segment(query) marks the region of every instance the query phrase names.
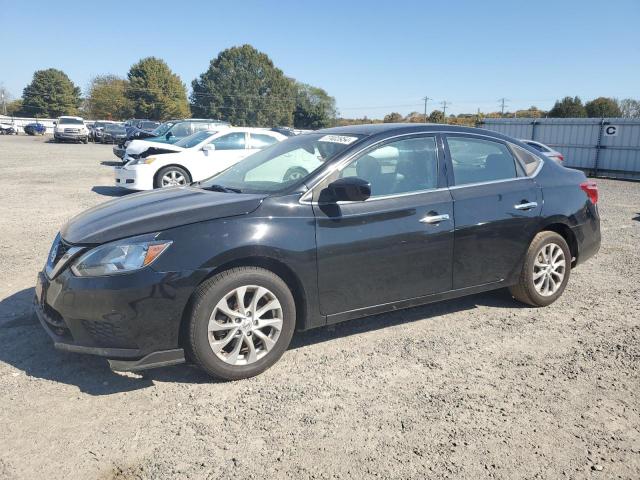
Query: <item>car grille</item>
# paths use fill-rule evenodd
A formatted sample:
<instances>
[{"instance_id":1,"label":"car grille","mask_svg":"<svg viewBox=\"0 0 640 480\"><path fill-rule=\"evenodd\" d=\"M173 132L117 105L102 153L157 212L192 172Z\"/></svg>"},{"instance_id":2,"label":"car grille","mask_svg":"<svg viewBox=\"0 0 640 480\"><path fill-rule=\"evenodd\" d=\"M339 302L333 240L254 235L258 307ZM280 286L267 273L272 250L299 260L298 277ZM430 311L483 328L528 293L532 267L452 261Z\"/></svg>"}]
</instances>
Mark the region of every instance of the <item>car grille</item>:
<instances>
[{"instance_id":1,"label":"car grille","mask_svg":"<svg viewBox=\"0 0 640 480\"><path fill-rule=\"evenodd\" d=\"M64 131L65 133L69 133L73 134L74 133L80 133L80 129L76 128L65 128Z\"/></svg>"},{"instance_id":2,"label":"car grille","mask_svg":"<svg viewBox=\"0 0 640 480\"><path fill-rule=\"evenodd\" d=\"M105 347L123 347L132 346L131 342L127 338L126 332L119 326L110 322L104 321L92 321L82 320L82 325L87 333L91 336L98 346Z\"/></svg>"}]
</instances>

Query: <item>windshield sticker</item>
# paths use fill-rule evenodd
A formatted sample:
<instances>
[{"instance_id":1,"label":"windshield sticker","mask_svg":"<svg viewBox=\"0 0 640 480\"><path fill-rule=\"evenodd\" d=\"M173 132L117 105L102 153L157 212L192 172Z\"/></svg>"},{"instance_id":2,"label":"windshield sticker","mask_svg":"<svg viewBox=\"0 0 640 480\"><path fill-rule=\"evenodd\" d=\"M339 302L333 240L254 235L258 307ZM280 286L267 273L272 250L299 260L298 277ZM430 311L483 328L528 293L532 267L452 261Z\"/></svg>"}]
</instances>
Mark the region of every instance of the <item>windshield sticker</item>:
<instances>
[{"instance_id":1,"label":"windshield sticker","mask_svg":"<svg viewBox=\"0 0 640 480\"><path fill-rule=\"evenodd\" d=\"M324 142L338 143L341 144L348 145L352 143L357 140L357 137L350 136L334 135L326 135L322 137L317 141Z\"/></svg>"}]
</instances>

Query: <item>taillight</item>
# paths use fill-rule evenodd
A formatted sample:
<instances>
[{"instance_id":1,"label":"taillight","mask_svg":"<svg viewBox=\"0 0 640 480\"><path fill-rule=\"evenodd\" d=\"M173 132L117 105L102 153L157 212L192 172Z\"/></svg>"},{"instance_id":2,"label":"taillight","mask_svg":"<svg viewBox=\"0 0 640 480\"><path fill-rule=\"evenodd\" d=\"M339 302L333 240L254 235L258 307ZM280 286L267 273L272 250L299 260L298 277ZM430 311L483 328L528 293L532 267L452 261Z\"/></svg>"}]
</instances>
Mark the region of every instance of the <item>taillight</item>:
<instances>
[{"instance_id":1,"label":"taillight","mask_svg":"<svg viewBox=\"0 0 640 480\"><path fill-rule=\"evenodd\" d=\"M564 161L564 156L562 154L558 154L554 156L560 161Z\"/></svg>"},{"instance_id":2,"label":"taillight","mask_svg":"<svg viewBox=\"0 0 640 480\"><path fill-rule=\"evenodd\" d=\"M598 203L598 189L597 184L593 181L589 180L584 182L580 184L580 188L586 193L588 197L594 205Z\"/></svg>"}]
</instances>

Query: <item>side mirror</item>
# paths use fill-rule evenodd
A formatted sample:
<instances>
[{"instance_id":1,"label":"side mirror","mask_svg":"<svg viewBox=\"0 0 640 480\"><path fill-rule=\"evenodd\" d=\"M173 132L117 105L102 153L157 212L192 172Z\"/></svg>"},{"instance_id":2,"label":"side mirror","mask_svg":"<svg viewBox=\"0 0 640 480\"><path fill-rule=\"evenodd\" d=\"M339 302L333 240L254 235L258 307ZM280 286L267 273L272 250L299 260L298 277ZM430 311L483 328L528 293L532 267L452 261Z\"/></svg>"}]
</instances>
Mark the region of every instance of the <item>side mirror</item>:
<instances>
[{"instance_id":1,"label":"side mirror","mask_svg":"<svg viewBox=\"0 0 640 480\"><path fill-rule=\"evenodd\" d=\"M343 201L364 201L371 196L371 183L358 177L346 177L337 180L329 184L327 188L334 202Z\"/></svg>"},{"instance_id":2,"label":"side mirror","mask_svg":"<svg viewBox=\"0 0 640 480\"><path fill-rule=\"evenodd\" d=\"M168 139L172 137L173 135L173 133L169 131L165 136L166 139Z\"/></svg>"},{"instance_id":3,"label":"side mirror","mask_svg":"<svg viewBox=\"0 0 640 480\"><path fill-rule=\"evenodd\" d=\"M209 144L205 144L202 148L202 150L206 152L210 151L214 151L216 149L214 144L210 143Z\"/></svg>"}]
</instances>

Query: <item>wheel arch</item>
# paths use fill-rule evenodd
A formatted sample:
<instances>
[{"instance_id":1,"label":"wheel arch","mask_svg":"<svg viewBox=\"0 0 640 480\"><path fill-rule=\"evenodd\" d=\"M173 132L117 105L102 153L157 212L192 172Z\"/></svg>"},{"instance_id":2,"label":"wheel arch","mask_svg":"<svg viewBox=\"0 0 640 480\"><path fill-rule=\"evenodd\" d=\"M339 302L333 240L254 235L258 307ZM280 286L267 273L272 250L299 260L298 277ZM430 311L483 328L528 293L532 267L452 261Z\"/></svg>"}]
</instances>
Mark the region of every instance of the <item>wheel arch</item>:
<instances>
[{"instance_id":1,"label":"wheel arch","mask_svg":"<svg viewBox=\"0 0 640 480\"><path fill-rule=\"evenodd\" d=\"M193 306L194 295L197 289L200 285L214 276L229 269L240 267L258 267L272 272L280 277L288 286L293 296L296 308L296 330L300 329L304 329L307 322L307 296L302 282L296 273L286 264L276 259L266 256L256 255L230 260L216 267L205 277L201 281L196 287L187 302L183 311L179 329L179 336L178 341L180 346L184 346L188 333L189 315Z\"/></svg>"},{"instance_id":2,"label":"wheel arch","mask_svg":"<svg viewBox=\"0 0 640 480\"><path fill-rule=\"evenodd\" d=\"M556 233L563 237L569 246L572 258L572 267L577 263L579 252L578 243L575 234L568 224L557 219L544 225L539 231L551 231Z\"/></svg>"}]
</instances>

